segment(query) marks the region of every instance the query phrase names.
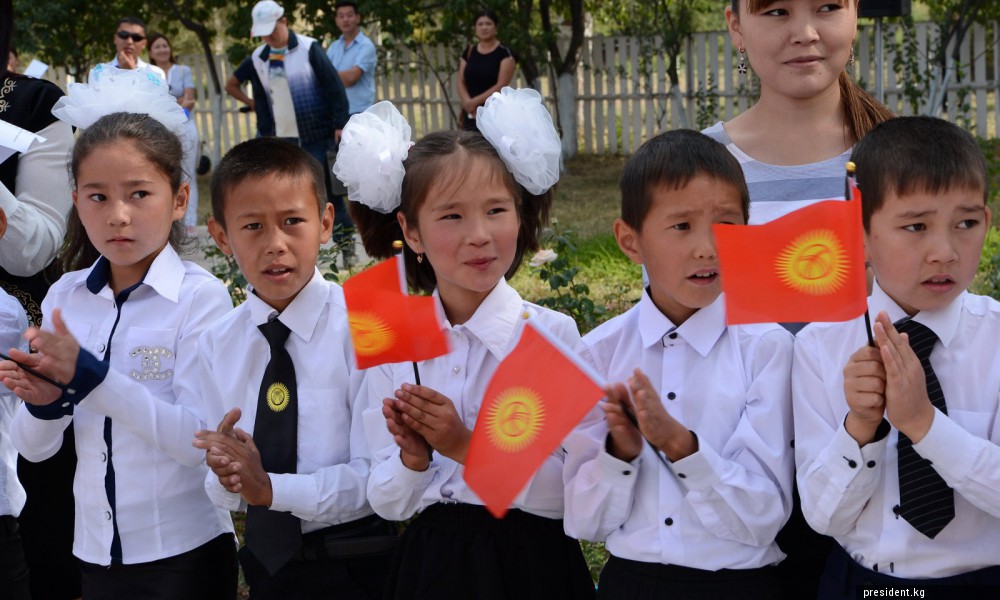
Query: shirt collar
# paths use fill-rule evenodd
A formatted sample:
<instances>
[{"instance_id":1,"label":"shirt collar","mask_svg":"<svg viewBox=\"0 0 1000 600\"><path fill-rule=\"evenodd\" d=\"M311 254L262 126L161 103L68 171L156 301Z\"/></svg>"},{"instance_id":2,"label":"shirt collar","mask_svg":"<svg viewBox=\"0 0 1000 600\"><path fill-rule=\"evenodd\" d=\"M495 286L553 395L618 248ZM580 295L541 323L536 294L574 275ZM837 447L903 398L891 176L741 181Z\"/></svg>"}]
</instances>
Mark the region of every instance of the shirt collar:
<instances>
[{"instance_id":1,"label":"shirt collar","mask_svg":"<svg viewBox=\"0 0 1000 600\"><path fill-rule=\"evenodd\" d=\"M697 311L680 326L675 326L659 309L653 302L646 288L643 293L639 306L639 330L644 349L657 344L663 344L668 334L675 332L703 356L707 356L726 329L724 295L720 295L712 304Z\"/></svg>"},{"instance_id":2,"label":"shirt collar","mask_svg":"<svg viewBox=\"0 0 1000 600\"><path fill-rule=\"evenodd\" d=\"M920 311L912 319L926 326L934 332L944 347L948 347L957 332L962 309L968 292L964 291L951 302L941 309ZM873 283L872 293L869 300L870 314L873 323L879 311L885 311L893 323L907 316L906 312L881 288L876 279Z\"/></svg>"},{"instance_id":3,"label":"shirt collar","mask_svg":"<svg viewBox=\"0 0 1000 600\"><path fill-rule=\"evenodd\" d=\"M288 31L289 36L286 48L288 53L298 46L298 42L296 34L290 29ZM272 48L265 43L259 55L260 59L266 62L269 60L271 49Z\"/></svg>"},{"instance_id":4,"label":"shirt collar","mask_svg":"<svg viewBox=\"0 0 1000 600\"><path fill-rule=\"evenodd\" d=\"M454 328L464 328L477 338L496 359L501 360L505 357L523 310L521 296L502 277L495 287L479 306L471 318L465 323Z\"/></svg>"},{"instance_id":5,"label":"shirt collar","mask_svg":"<svg viewBox=\"0 0 1000 600\"><path fill-rule=\"evenodd\" d=\"M146 284L163 297L175 303L179 300L180 289L186 270L184 264L171 245L167 244L154 260L140 282ZM87 289L92 293L96 295L108 286L110 275L110 263L105 257L101 256L92 267L85 281Z\"/></svg>"},{"instance_id":6,"label":"shirt collar","mask_svg":"<svg viewBox=\"0 0 1000 600\"><path fill-rule=\"evenodd\" d=\"M247 303L250 310L252 323L256 326L266 323L275 316L294 333L308 343L316 329L322 312L321 308L327 301L329 294L329 289L317 267L311 279L298 293L289 305L280 313L256 295L253 291L252 286L248 286Z\"/></svg>"}]
</instances>

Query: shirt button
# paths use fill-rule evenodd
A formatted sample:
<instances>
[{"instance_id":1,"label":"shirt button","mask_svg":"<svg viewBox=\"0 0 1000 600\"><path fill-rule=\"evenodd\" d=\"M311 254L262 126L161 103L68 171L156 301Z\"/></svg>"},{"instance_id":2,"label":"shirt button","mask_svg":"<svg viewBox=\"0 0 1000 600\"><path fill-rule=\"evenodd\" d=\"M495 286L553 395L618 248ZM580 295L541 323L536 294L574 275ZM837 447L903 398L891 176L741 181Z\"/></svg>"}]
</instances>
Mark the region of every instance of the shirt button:
<instances>
[{"instance_id":1,"label":"shirt button","mask_svg":"<svg viewBox=\"0 0 1000 600\"><path fill-rule=\"evenodd\" d=\"M676 396L677 395L673 392L669 392L667 395L667 399L670 400L675 400Z\"/></svg>"},{"instance_id":2,"label":"shirt button","mask_svg":"<svg viewBox=\"0 0 1000 600\"><path fill-rule=\"evenodd\" d=\"M869 468L874 468L876 465L876 461L872 460L871 460L867 462L866 466Z\"/></svg>"},{"instance_id":3,"label":"shirt button","mask_svg":"<svg viewBox=\"0 0 1000 600\"><path fill-rule=\"evenodd\" d=\"M106 520L111 520L111 516L112 516L110 511L105 511L104 515Z\"/></svg>"},{"instance_id":4,"label":"shirt button","mask_svg":"<svg viewBox=\"0 0 1000 600\"><path fill-rule=\"evenodd\" d=\"M853 460L849 460L848 462L848 466L853 469L857 467L857 462Z\"/></svg>"},{"instance_id":5,"label":"shirt button","mask_svg":"<svg viewBox=\"0 0 1000 600\"><path fill-rule=\"evenodd\" d=\"M631 471L629 470L625 470L621 473L626 476L627 476L631 474Z\"/></svg>"},{"instance_id":6,"label":"shirt button","mask_svg":"<svg viewBox=\"0 0 1000 600\"><path fill-rule=\"evenodd\" d=\"M65 402L60 406L63 408L67 408L70 406L70 402Z\"/></svg>"},{"instance_id":7,"label":"shirt button","mask_svg":"<svg viewBox=\"0 0 1000 600\"><path fill-rule=\"evenodd\" d=\"M451 369L451 370L453 374L458 374L460 371L460 367L456 366Z\"/></svg>"},{"instance_id":8,"label":"shirt button","mask_svg":"<svg viewBox=\"0 0 1000 600\"><path fill-rule=\"evenodd\" d=\"M669 517L665 519L664 522L666 526L672 526L673 522L674 522L672 518Z\"/></svg>"},{"instance_id":9,"label":"shirt button","mask_svg":"<svg viewBox=\"0 0 1000 600\"><path fill-rule=\"evenodd\" d=\"M677 338L678 334L675 332L668 334L668 338L672 340Z\"/></svg>"},{"instance_id":10,"label":"shirt button","mask_svg":"<svg viewBox=\"0 0 1000 600\"><path fill-rule=\"evenodd\" d=\"M101 462L106 462L107 458L107 456L105 452L100 452Z\"/></svg>"},{"instance_id":11,"label":"shirt button","mask_svg":"<svg viewBox=\"0 0 1000 600\"><path fill-rule=\"evenodd\" d=\"M103 353L105 350L106 349L106 345L104 344L100 344L98 347L98 351L99 353Z\"/></svg>"},{"instance_id":12,"label":"shirt button","mask_svg":"<svg viewBox=\"0 0 1000 600\"><path fill-rule=\"evenodd\" d=\"M682 473L677 473L677 476L682 479L686 478L686 474Z\"/></svg>"}]
</instances>

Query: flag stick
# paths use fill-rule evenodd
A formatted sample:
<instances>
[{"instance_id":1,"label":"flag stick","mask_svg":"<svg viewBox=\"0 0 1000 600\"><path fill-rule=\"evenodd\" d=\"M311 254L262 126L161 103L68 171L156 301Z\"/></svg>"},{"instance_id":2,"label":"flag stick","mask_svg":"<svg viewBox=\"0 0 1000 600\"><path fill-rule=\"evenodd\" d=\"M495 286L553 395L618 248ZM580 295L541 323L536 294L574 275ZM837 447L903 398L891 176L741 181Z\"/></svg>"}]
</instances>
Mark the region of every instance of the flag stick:
<instances>
[{"instance_id":1,"label":"flag stick","mask_svg":"<svg viewBox=\"0 0 1000 600\"><path fill-rule=\"evenodd\" d=\"M845 200L850 202L853 198L851 182L856 172L856 164L849 160L845 165L846 172L845 181ZM873 337L870 313L866 305L864 316L865 325L868 342L869 347L875 347L875 343Z\"/></svg>"},{"instance_id":2,"label":"flag stick","mask_svg":"<svg viewBox=\"0 0 1000 600\"><path fill-rule=\"evenodd\" d=\"M403 261L403 242L400 240L394 240L392 244L394 255L398 257L400 261ZM421 385L419 371L417 363L413 360L412 364L416 385ZM405 275L405 261L403 264L404 273ZM405 276L404 278L404 286L405 284Z\"/></svg>"},{"instance_id":3,"label":"flag stick","mask_svg":"<svg viewBox=\"0 0 1000 600\"><path fill-rule=\"evenodd\" d=\"M652 450L659 460L664 466L669 468L669 464L661 451L650 441L644 437L640 430L640 435ZM625 416L634 427L639 430L638 420L625 404L621 404L622 409Z\"/></svg>"}]
</instances>

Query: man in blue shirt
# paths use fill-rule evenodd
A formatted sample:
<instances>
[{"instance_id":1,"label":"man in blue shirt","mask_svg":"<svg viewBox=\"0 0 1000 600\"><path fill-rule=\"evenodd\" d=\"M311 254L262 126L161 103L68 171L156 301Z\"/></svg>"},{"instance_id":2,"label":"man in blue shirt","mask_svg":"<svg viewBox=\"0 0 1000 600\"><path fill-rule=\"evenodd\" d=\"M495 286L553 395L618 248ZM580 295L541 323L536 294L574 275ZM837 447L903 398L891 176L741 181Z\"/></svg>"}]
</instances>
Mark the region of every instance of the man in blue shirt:
<instances>
[{"instance_id":1,"label":"man in blue shirt","mask_svg":"<svg viewBox=\"0 0 1000 600\"><path fill-rule=\"evenodd\" d=\"M327 51L327 55L337 71L346 89L350 115L362 112L375 102L375 88L374 73L377 63L376 49L371 40L360 30L361 16L354 0L341 0L336 3L336 23L341 33L341 37L334 41Z\"/></svg>"}]
</instances>

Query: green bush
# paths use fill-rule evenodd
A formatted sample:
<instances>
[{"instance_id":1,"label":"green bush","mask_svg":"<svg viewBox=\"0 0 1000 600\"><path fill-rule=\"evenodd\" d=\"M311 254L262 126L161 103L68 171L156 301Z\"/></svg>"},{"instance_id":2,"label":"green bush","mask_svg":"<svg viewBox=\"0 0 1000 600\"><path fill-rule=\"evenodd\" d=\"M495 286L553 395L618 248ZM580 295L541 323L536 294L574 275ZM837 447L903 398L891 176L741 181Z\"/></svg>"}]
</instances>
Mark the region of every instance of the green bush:
<instances>
[{"instance_id":1,"label":"green bush","mask_svg":"<svg viewBox=\"0 0 1000 600\"><path fill-rule=\"evenodd\" d=\"M990 227L987 233L983 250L980 260L978 274L971 287L972 291L979 294L990 296L996 299L1000 299L1000 230L994 227Z\"/></svg>"}]
</instances>

